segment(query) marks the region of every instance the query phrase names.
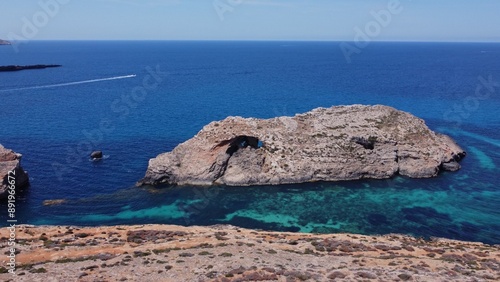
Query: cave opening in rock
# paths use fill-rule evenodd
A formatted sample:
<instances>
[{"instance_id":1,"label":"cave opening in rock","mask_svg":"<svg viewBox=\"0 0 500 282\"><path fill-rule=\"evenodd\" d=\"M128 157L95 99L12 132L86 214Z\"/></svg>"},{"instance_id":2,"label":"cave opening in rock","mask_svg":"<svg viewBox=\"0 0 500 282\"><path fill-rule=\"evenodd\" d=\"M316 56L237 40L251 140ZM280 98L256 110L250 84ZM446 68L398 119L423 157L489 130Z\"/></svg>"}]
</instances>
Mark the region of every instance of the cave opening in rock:
<instances>
[{"instance_id":1,"label":"cave opening in rock","mask_svg":"<svg viewBox=\"0 0 500 282\"><path fill-rule=\"evenodd\" d=\"M226 140L221 142L216 146L218 147L226 145L229 145L227 150L226 151L227 154L232 155L237 151L242 148L245 148L250 147L254 149L258 149L262 147L263 147L263 142L261 141L256 137L243 135L239 135L229 140Z\"/></svg>"},{"instance_id":2,"label":"cave opening in rock","mask_svg":"<svg viewBox=\"0 0 500 282\"><path fill-rule=\"evenodd\" d=\"M358 144L363 146L366 149L373 150L375 146L376 140L377 142L377 137L371 136L367 139L363 137L352 137L351 140L352 141Z\"/></svg>"}]
</instances>

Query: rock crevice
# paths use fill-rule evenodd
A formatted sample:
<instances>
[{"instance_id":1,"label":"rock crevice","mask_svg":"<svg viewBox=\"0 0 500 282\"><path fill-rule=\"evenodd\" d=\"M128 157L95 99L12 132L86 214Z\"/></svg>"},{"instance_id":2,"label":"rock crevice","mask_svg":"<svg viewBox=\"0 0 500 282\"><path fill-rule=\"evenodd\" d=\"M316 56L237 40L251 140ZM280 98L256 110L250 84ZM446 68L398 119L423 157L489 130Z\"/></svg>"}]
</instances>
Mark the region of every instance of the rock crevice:
<instances>
[{"instance_id":1,"label":"rock crevice","mask_svg":"<svg viewBox=\"0 0 500 282\"><path fill-rule=\"evenodd\" d=\"M327 108L320 108L292 117L281 117L270 119L264 119L229 117L222 121L210 123L191 139L177 146L174 150L151 159L145 176L137 185L157 185L162 184L185 185L227 185L231 186L288 184L317 181L328 181L351 180L368 178L381 179L393 177L397 174L417 178L434 177L442 170L456 171L460 168L459 162L466 154L450 137L433 132L426 126L424 121L410 114L390 107L378 105L374 106L353 105Z\"/></svg>"}]
</instances>

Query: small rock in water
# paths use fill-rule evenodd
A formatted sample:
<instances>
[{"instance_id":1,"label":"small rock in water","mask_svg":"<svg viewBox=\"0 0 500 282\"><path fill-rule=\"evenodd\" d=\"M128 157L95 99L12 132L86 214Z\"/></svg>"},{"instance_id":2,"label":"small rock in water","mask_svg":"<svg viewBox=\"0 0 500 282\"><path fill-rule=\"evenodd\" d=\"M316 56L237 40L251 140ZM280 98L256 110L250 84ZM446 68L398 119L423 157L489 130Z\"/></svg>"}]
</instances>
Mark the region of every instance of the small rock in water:
<instances>
[{"instance_id":1,"label":"small rock in water","mask_svg":"<svg viewBox=\"0 0 500 282\"><path fill-rule=\"evenodd\" d=\"M102 159L103 155L102 151L95 151L91 153L90 157L94 160L98 159Z\"/></svg>"},{"instance_id":2,"label":"small rock in water","mask_svg":"<svg viewBox=\"0 0 500 282\"><path fill-rule=\"evenodd\" d=\"M453 171L458 171L460 168L461 167L459 163L455 161L449 161L451 162L446 162L442 164L442 168L443 170L450 171L455 172Z\"/></svg>"}]
</instances>

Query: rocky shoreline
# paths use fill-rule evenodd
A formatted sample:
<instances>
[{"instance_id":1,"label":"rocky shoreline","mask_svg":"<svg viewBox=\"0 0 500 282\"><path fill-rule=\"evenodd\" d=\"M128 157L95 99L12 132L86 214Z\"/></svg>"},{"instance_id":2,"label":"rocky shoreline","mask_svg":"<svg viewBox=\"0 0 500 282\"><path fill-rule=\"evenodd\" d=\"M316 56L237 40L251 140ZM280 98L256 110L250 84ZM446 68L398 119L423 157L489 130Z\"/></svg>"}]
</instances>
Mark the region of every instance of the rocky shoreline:
<instances>
[{"instance_id":1,"label":"rocky shoreline","mask_svg":"<svg viewBox=\"0 0 500 282\"><path fill-rule=\"evenodd\" d=\"M15 185L16 189L20 189L25 187L29 185L29 179L28 175L21 166L21 161L22 155L14 152L14 151L4 148L0 143L0 199L5 199L8 195L7 191L9 184L9 172L12 172L11 177L15 178Z\"/></svg>"},{"instance_id":2,"label":"rocky shoreline","mask_svg":"<svg viewBox=\"0 0 500 282\"><path fill-rule=\"evenodd\" d=\"M500 277L500 246L441 239L425 240L402 235L371 236L350 234L310 234L258 231L224 225L205 227L194 226L188 227L169 225L142 225L137 226L84 227L64 226L18 226L16 232L16 247L17 276L13 277L5 267L0 268L0 281L225 281L423 281L498 281ZM1 250L6 253L10 250L7 242L10 232L7 228L0 228ZM2 266L6 265L7 255L1 256Z\"/></svg>"},{"instance_id":3,"label":"rocky shoreline","mask_svg":"<svg viewBox=\"0 0 500 282\"><path fill-rule=\"evenodd\" d=\"M315 109L309 112L291 117L279 117L271 119L263 119L232 117L208 124L193 138L177 146L173 151L161 154L150 161L144 178L137 185L225 185L232 186L288 184L321 181L334 181L364 179L384 179L399 175L415 178L435 177L441 170L457 171L460 167L459 162L466 154L450 137L432 131L426 126L424 121L410 114L390 107L379 105L373 106L354 105Z\"/></svg>"}]
</instances>

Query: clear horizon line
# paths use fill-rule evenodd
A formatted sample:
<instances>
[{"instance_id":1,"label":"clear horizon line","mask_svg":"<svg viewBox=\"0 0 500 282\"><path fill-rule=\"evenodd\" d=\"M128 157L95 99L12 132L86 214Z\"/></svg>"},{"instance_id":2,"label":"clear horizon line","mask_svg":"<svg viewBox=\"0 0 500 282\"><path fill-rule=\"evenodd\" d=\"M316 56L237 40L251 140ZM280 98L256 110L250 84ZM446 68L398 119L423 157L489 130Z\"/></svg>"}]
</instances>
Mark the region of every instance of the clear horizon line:
<instances>
[{"instance_id":1,"label":"clear horizon line","mask_svg":"<svg viewBox=\"0 0 500 282\"><path fill-rule=\"evenodd\" d=\"M179 42L186 41L190 41L197 42L195 41L212 42L356 42L352 40L314 40L280 39L34 39L32 40L14 40L8 42L15 43L15 42L24 43L34 41L72 41L76 42L87 41L91 42L94 41L129 41L127 42L133 41L137 42L152 41L162 42L173 41ZM457 40L373 40L369 43L375 42L374 43L380 42L391 43L500 43L500 39L497 41L485 41L475 40L471 41Z\"/></svg>"}]
</instances>

